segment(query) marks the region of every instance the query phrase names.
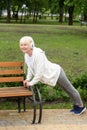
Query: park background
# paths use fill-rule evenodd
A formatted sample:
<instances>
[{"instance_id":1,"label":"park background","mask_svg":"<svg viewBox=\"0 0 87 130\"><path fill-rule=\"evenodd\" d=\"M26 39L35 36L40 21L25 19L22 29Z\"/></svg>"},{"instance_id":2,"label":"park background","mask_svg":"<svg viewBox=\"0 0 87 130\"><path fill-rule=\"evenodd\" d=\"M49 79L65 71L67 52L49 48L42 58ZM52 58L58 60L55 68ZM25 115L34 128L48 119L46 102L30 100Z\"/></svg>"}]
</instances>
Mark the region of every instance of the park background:
<instances>
[{"instance_id":1,"label":"park background","mask_svg":"<svg viewBox=\"0 0 87 130\"><path fill-rule=\"evenodd\" d=\"M83 100L86 105L87 97L87 25L87 4L86 0L78 0L80 1L74 0L72 2L69 0L46 0L48 1L40 0L31 0L33 1L28 0L24 1L24 0L19 1L13 0L1 0L0 3L0 61L24 61L23 55L19 47L19 41L21 37L26 35L34 37L35 45L38 47L42 48L45 52L49 60L56 63L61 65L64 69L68 77L72 83L80 93ZM41 88L40 89L44 103L44 107L49 108L69 108L73 105L71 101L64 91L63 91L58 87L57 86L53 88L49 86L40 83L37 85ZM7 100L7 102L2 104L0 107L0 109L16 109L14 103Z\"/></svg>"}]
</instances>

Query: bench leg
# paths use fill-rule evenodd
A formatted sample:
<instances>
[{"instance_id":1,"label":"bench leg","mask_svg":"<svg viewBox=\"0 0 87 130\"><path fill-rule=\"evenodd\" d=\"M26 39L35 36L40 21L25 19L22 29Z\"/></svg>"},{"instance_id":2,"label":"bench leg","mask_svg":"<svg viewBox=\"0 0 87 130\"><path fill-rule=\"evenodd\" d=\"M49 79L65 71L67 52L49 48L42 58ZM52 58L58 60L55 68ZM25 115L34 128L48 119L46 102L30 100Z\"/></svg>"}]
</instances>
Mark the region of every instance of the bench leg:
<instances>
[{"instance_id":1,"label":"bench leg","mask_svg":"<svg viewBox=\"0 0 87 130\"><path fill-rule=\"evenodd\" d=\"M25 113L26 109L26 101L25 103L26 97L23 97L23 109Z\"/></svg>"},{"instance_id":2,"label":"bench leg","mask_svg":"<svg viewBox=\"0 0 87 130\"><path fill-rule=\"evenodd\" d=\"M41 123L42 115L42 100L40 92L37 86L36 88L38 96L38 100L39 110L39 116L38 123Z\"/></svg>"},{"instance_id":3,"label":"bench leg","mask_svg":"<svg viewBox=\"0 0 87 130\"><path fill-rule=\"evenodd\" d=\"M36 118L36 105L34 104L33 114L34 112L33 117L32 124L35 124Z\"/></svg>"},{"instance_id":4,"label":"bench leg","mask_svg":"<svg viewBox=\"0 0 87 130\"><path fill-rule=\"evenodd\" d=\"M35 92L32 87L30 88L33 94L32 98L34 98L32 100L34 104L34 112L32 124L36 123L36 106L40 105L39 106L39 117L37 123L41 123L42 115L42 101L41 97L40 92L37 86L35 86ZM37 96L36 97L36 95L37 95ZM37 98L38 98L38 99L37 100Z\"/></svg>"},{"instance_id":5,"label":"bench leg","mask_svg":"<svg viewBox=\"0 0 87 130\"><path fill-rule=\"evenodd\" d=\"M18 110L19 114L21 111L20 102L21 104L21 99L22 98L18 97Z\"/></svg>"},{"instance_id":6,"label":"bench leg","mask_svg":"<svg viewBox=\"0 0 87 130\"><path fill-rule=\"evenodd\" d=\"M20 114L21 110L21 99L22 97L18 97L18 111ZM26 104L25 106L26 102L25 104L26 97L23 97L23 107L24 113L26 110Z\"/></svg>"}]
</instances>

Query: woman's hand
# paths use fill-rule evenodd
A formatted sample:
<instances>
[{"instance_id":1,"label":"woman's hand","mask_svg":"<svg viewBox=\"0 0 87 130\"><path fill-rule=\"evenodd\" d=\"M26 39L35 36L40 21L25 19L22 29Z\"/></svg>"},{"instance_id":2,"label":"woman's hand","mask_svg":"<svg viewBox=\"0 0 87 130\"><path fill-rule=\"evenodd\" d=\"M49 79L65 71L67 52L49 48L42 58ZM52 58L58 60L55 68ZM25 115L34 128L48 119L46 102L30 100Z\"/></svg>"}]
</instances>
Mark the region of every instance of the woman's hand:
<instances>
[{"instance_id":1,"label":"woman's hand","mask_svg":"<svg viewBox=\"0 0 87 130\"><path fill-rule=\"evenodd\" d=\"M29 88L30 84L29 86L29 81L25 80L24 79L23 84L25 88Z\"/></svg>"}]
</instances>

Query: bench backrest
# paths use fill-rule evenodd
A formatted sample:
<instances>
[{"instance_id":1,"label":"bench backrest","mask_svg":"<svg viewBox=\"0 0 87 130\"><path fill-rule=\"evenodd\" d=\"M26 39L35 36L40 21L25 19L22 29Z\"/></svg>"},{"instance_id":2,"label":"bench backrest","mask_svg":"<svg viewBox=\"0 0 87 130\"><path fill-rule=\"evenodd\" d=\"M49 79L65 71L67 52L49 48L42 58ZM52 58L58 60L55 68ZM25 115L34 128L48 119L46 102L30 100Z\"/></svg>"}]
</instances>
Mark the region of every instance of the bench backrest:
<instances>
[{"instance_id":1,"label":"bench backrest","mask_svg":"<svg viewBox=\"0 0 87 130\"><path fill-rule=\"evenodd\" d=\"M24 80L24 76L23 65L25 63L21 62L0 62L0 83L13 82L22 82Z\"/></svg>"}]
</instances>

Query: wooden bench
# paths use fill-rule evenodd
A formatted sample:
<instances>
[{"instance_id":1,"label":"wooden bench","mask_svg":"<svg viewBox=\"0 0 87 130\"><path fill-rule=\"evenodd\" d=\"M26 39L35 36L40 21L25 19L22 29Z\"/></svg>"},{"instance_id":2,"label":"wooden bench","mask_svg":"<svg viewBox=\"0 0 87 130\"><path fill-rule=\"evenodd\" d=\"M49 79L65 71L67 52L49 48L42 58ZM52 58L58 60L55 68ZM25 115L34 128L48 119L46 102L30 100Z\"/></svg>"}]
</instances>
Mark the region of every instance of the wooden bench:
<instances>
[{"instance_id":1,"label":"wooden bench","mask_svg":"<svg viewBox=\"0 0 87 130\"><path fill-rule=\"evenodd\" d=\"M36 123L36 118L37 120L37 123L41 123L42 113L42 102L40 92L37 86L29 87L29 89L25 88L23 85L24 75L23 66L23 62L0 62L0 98L17 98L18 104L18 112L21 112L21 101L23 104L23 110L26 111L26 98L30 100L33 104L33 115L32 124ZM37 104L39 107L39 114L38 119L35 117L37 116L36 112Z\"/></svg>"}]
</instances>

